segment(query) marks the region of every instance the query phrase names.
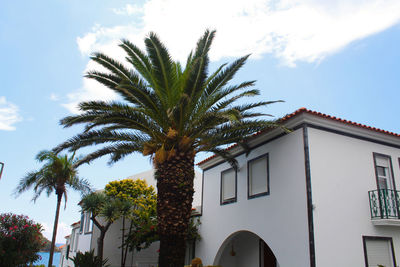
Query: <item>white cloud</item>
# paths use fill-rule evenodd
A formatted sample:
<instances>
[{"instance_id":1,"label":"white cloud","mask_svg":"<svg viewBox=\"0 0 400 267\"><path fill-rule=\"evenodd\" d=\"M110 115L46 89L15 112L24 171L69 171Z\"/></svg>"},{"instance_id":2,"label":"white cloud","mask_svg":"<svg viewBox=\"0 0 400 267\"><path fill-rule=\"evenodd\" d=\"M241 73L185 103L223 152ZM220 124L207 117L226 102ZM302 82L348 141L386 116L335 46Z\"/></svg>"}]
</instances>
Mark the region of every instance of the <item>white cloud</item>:
<instances>
[{"instance_id":1,"label":"white cloud","mask_svg":"<svg viewBox=\"0 0 400 267\"><path fill-rule=\"evenodd\" d=\"M206 28L217 30L217 35L210 53L211 60L218 60L222 58L237 57L251 53L253 59L260 58L267 54L271 54L278 58L284 65L293 67L299 62L306 62L310 63L319 62L327 56L336 52L353 42L382 31L394 25L400 21L400 1L396 0L246 0L205 0L201 1L191 0L148 0L142 6L132 5L127 5L122 8L113 10L115 14L131 15L133 22L129 24L123 24L111 27L94 26L91 31L81 37L77 38L79 49L83 55L87 55L94 51L101 51L109 55L123 59L124 55L117 45L119 39L125 38L140 46L143 46L143 39L148 32L153 31L157 33L169 49L172 57L184 62L186 57ZM88 89L84 83L84 87L71 97L77 101L81 99L88 99L98 94L103 97L106 93L93 85ZM115 95L108 93L109 99L115 99ZM64 105L71 108L72 102Z\"/></svg>"},{"instance_id":2,"label":"white cloud","mask_svg":"<svg viewBox=\"0 0 400 267\"><path fill-rule=\"evenodd\" d=\"M89 33L77 39L81 53L88 53L122 37L130 39L136 43L141 43L144 36L150 31L158 33L162 39L166 43L174 57L183 60L206 28L217 29L217 36L211 53L213 61L226 57L237 57L251 52L255 58L260 57L267 53L272 53L287 64L293 66L297 61L314 62L322 59L327 55L335 52L354 41L384 30L400 21L400 1L396 0L294 0L250 0L246 1L238 0L222 0L218 1L210 0L197 1L193 0L148 0L142 7L127 4L124 8L118 10L117 14L130 14L136 19L140 13L140 24L119 25L114 27L102 27L98 24Z\"/></svg>"},{"instance_id":3,"label":"white cloud","mask_svg":"<svg viewBox=\"0 0 400 267\"><path fill-rule=\"evenodd\" d=\"M15 104L8 102L4 96L3 96L1 97L0 98L0 130L2 130L11 131L17 129L13 125L18 122L22 120L22 118L19 114L19 108Z\"/></svg>"},{"instance_id":4,"label":"white cloud","mask_svg":"<svg viewBox=\"0 0 400 267\"><path fill-rule=\"evenodd\" d=\"M116 8L112 9L115 14L120 15L128 15L139 14L143 12L143 8L139 6L136 5L126 4L125 7L121 8Z\"/></svg>"},{"instance_id":5,"label":"white cloud","mask_svg":"<svg viewBox=\"0 0 400 267\"><path fill-rule=\"evenodd\" d=\"M58 225L57 230L56 243L65 243L65 238L63 238L71 233L71 227L65 223L63 222L59 222ZM50 225L46 223L41 223L41 226L42 224L44 230L42 233L47 239L51 241L52 240L53 228L53 224Z\"/></svg>"},{"instance_id":6,"label":"white cloud","mask_svg":"<svg viewBox=\"0 0 400 267\"><path fill-rule=\"evenodd\" d=\"M67 97L69 101L61 105L68 109L71 112L75 114L79 114L78 104L83 101L94 100L112 100L117 99L117 95L112 91L105 87L99 84L95 80L83 79L83 85L82 89L77 91L73 93L68 94Z\"/></svg>"}]
</instances>

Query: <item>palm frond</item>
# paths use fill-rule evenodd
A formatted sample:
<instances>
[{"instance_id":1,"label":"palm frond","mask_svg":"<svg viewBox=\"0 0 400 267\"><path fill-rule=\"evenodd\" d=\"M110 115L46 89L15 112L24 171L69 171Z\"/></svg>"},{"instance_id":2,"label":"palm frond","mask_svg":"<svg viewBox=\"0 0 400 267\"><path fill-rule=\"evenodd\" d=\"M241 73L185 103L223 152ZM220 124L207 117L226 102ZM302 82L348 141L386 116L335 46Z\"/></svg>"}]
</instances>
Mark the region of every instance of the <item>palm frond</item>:
<instances>
[{"instance_id":1,"label":"palm frond","mask_svg":"<svg viewBox=\"0 0 400 267\"><path fill-rule=\"evenodd\" d=\"M128 62L130 62L133 66L142 76L145 79L152 85L154 85L153 79L151 74L152 66L150 60L146 54L145 53L145 52L140 49L135 45L129 41L125 39L124 38L121 42L120 47L123 48L128 55L126 58Z\"/></svg>"},{"instance_id":2,"label":"palm frond","mask_svg":"<svg viewBox=\"0 0 400 267\"><path fill-rule=\"evenodd\" d=\"M152 65L152 76L155 83L153 88L160 99L161 103L164 107L168 107L168 104L171 98L172 88L176 78L175 73L173 67L173 62L166 47L162 44L158 37L155 33L150 33L148 38L145 39L145 43L148 56Z\"/></svg>"},{"instance_id":3,"label":"palm frond","mask_svg":"<svg viewBox=\"0 0 400 267\"><path fill-rule=\"evenodd\" d=\"M250 55L247 55L235 61L229 65L221 71L219 71L217 75L210 81L208 83L202 95L203 98L205 99L214 92L225 86L234 76L237 72L245 63L249 56Z\"/></svg>"},{"instance_id":4,"label":"palm frond","mask_svg":"<svg viewBox=\"0 0 400 267\"><path fill-rule=\"evenodd\" d=\"M122 79L129 79L129 78L131 74L130 70L126 68L123 64L101 53L94 53L90 58L95 62L99 64L114 74Z\"/></svg>"},{"instance_id":5,"label":"palm frond","mask_svg":"<svg viewBox=\"0 0 400 267\"><path fill-rule=\"evenodd\" d=\"M14 193L17 197L22 193L30 189L33 189L34 195L32 200L35 201L44 192L46 192L47 196L54 192L58 195L66 197L66 190L65 185L70 185L76 190L82 192L86 192L90 187L89 183L85 180L81 180L78 175L75 164L76 160L74 153L70 158L68 155L59 155L51 151L45 150L38 153L36 157L40 162L45 162L42 167L42 168L37 171L32 171L26 174L20 181ZM59 192L61 188L63 191Z\"/></svg>"},{"instance_id":6,"label":"palm frond","mask_svg":"<svg viewBox=\"0 0 400 267\"><path fill-rule=\"evenodd\" d=\"M108 199L104 192L94 192L89 194L88 194L83 197L80 203L81 206L83 211L86 211L92 213L92 216L95 217L97 216L102 208L108 200Z\"/></svg>"},{"instance_id":7,"label":"palm frond","mask_svg":"<svg viewBox=\"0 0 400 267\"><path fill-rule=\"evenodd\" d=\"M77 166L79 166L86 163L89 163L94 160L101 157L106 155L110 155L111 157L109 164L111 164L126 156L135 152L142 152L143 150L143 144L131 143L115 143L115 144L107 146L94 152L90 153L77 162Z\"/></svg>"}]
</instances>

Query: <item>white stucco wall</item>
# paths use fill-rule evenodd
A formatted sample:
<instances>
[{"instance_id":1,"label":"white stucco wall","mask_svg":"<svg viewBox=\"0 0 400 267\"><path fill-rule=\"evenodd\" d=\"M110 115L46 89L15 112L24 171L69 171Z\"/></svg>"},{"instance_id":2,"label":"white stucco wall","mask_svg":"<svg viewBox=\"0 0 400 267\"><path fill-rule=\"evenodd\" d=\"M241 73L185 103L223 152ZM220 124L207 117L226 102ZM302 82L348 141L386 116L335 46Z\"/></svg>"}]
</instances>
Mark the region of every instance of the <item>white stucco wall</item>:
<instances>
[{"instance_id":1,"label":"white stucco wall","mask_svg":"<svg viewBox=\"0 0 400 267\"><path fill-rule=\"evenodd\" d=\"M204 264L214 264L214 259L224 240L237 231L245 230L255 233L264 240L275 254L280 267L309 266L308 225L304 159L303 140L302 130L300 129L252 150L249 156L241 155L237 158L239 165L237 189L237 202L220 206L220 176L222 171L231 167L227 162L204 171L204 186L203 211L200 230L203 240L196 245L196 256L202 258ZM247 199L247 161L269 152L270 194L259 198ZM238 267L253 267L247 264Z\"/></svg>"},{"instance_id":2,"label":"white stucco wall","mask_svg":"<svg viewBox=\"0 0 400 267\"><path fill-rule=\"evenodd\" d=\"M398 159L400 155L400 149L390 147L341 135L310 128L308 130L309 136L311 171L312 197L314 206L314 220L316 255L316 266L321 267L354 266L365 266L362 236L378 236L393 237L395 253L399 258L400 252L400 227L386 226L375 226L371 224L368 191L377 189L374 166L373 151L391 156L396 185L400 185L400 173Z\"/></svg>"},{"instance_id":3,"label":"white stucco wall","mask_svg":"<svg viewBox=\"0 0 400 267\"><path fill-rule=\"evenodd\" d=\"M121 247L122 225L122 220L118 220L112 224L106 233L104 241L104 254L103 258L108 259L108 263L111 267L115 267L120 266L121 252L120 245ZM155 242L148 248L139 252L129 253L127 257L126 264L127 267L155 267L158 260L158 253L159 243ZM95 225L93 229L92 248L97 254L97 242L100 232ZM129 228L128 222L124 228Z\"/></svg>"},{"instance_id":4,"label":"white stucco wall","mask_svg":"<svg viewBox=\"0 0 400 267\"><path fill-rule=\"evenodd\" d=\"M83 253L91 250L92 229L93 226L94 225L86 220L90 220L88 216L87 217L85 212L84 221L81 221L81 224L83 224L82 228L82 232L80 232L79 236L79 240L77 250ZM89 222L89 228L87 232L85 232L86 228L87 228L86 224L88 224Z\"/></svg>"}]
</instances>

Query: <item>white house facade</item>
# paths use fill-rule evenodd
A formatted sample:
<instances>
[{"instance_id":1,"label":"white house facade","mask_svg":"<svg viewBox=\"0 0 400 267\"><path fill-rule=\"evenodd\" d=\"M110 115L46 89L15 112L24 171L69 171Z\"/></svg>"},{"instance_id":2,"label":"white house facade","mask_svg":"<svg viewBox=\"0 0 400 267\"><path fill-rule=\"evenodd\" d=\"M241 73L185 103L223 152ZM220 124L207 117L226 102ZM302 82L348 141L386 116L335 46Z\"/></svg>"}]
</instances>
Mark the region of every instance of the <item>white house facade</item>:
<instances>
[{"instance_id":1,"label":"white house facade","mask_svg":"<svg viewBox=\"0 0 400 267\"><path fill-rule=\"evenodd\" d=\"M343 120L302 108L280 120L291 132L279 129L259 133L248 139L251 150L247 156L239 146L228 148L238 163L238 170L234 169L219 157L214 156L199 163L199 167L203 170L203 192L200 233L203 240L196 245L195 254L206 264L212 264L224 267L300 267L375 266L395 267L398 260L395 255L400 255L400 228L399 195L395 185L400 185L400 135Z\"/></svg>"}]
</instances>

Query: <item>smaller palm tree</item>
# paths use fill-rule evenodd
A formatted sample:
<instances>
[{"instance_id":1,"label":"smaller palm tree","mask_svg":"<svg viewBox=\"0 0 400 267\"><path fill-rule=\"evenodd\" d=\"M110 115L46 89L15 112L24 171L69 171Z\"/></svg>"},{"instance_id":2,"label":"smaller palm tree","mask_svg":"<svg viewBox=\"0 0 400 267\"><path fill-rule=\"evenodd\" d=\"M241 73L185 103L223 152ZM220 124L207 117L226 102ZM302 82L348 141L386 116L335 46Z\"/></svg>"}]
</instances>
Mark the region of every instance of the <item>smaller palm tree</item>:
<instances>
[{"instance_id":1,"label":"smaller palm tree","mask_svg":"<svg viewBox=\"0 0 400 267\"><path fill-rule=\"evenodd\" d=\"M91 219L96 227L100 230L100 235L97 241L97 255L100 260L103 261L103 253L104 241L106 233L112 224L122 216L121 212L123 209L123 204L120 200L107 196L104 192L98 191L87 195L82 198L81 203L82 210L91 214Z\"/></svg>"},{"instance_id":2,"label":"smaller palm tree","mask_svg":"<svg viewBox=\"0 0 400 267\"><path fill-rule=\"evenodd\" d=\"M79 160L79 158L75 158L75 152L70 158L66 155L59 155L51 151L44 150L37 154L36 159L40 162L45 162L44 166L37 171L33 171L26 174L20 181L15 191L17 196L33 187L34 193L33 199L34 203L44 190L48 197L54 191L57 196L57 202L55 218L49 260L49 266L52 266L53 256L57 230L61 202L64 195L65 205L65 209L67 200L67 186L84 194L91 192L90 185L87 180L79 178L76 164Z\"/></svg>"}]
</instances>

